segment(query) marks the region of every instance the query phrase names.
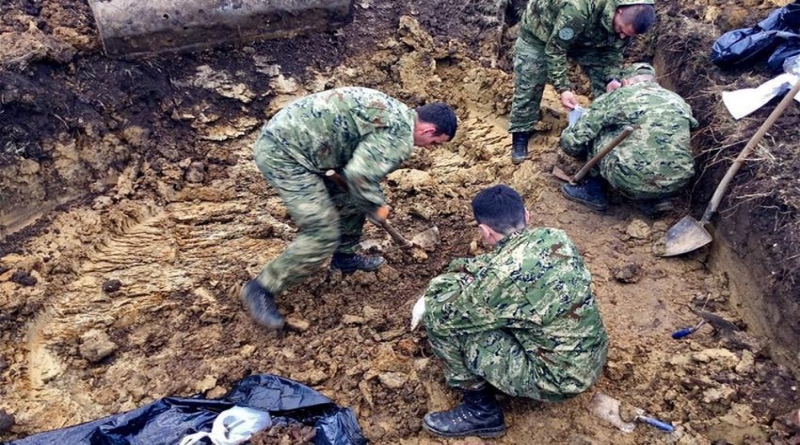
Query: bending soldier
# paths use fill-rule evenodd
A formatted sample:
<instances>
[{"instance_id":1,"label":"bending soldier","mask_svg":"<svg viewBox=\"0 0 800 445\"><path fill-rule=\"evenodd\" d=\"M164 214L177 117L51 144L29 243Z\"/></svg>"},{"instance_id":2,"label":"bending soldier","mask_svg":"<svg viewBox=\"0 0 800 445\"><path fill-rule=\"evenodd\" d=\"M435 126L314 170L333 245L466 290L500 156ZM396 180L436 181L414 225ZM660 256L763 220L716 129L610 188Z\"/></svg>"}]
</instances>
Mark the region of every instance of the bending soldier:
<instances>
[{"instance_id":1,"label":"bending soldier","mask_svg":"<svg viewBox=\"0 0 800 445\"><path fill-rule=\"evenodd\" d=\"M355 253L367 213L384 220L388 217L389 210L379 182L410 156L414 145L424 147L446 142L454 137L457 127L455 112L445 103L432 103L413 110L395 99L372 89L352 87L330 90L310 95L293 102L276 114L263 128L254 148L256 164L268 182L278 193L299 230L297 237L280 256L265 266L257 277L242 286L241 296L250 313L258 323L272 329L280 329L285 322L277 308L274 297L288 287L300 282L316 270L333 254L331 266L347 273L357 270L374 270L385 262L381 256L362 256ZM323 177L328 169L336 169L347 183L347 192Z\"/></svg>"},{"instance_id":2,"label":"bending soldier","mask_svg":"<svg viewBox=\"0 0 800 445\"><path fill-rule=\"evenodd\" d=\"M512 135L512 162L518 164L527 159L528 142L534 126L539 119L541 98L547 81L551 83L559 95L563 106L572 110L578 104L567 74L567 57L572 58L581 66L591 81L593 95L597 97L620 86L616 78L619 74L618 69L622 63L622 52L629 38L643 33L650 29L655 20L654 0L530 0L521 21L520 32L515 44L514 72L515 82L510 119L509 131Z\"/></svg>"},{"instance_id":3,"label":"bending soldier","mask_svg":"<svg viewBox=\"0 0 800 445\"><path fill-rule=\"evenodd\" d=\"M505 433L503 414L497 404L492 388L508 395L546 401L561 401L586 391L601 374L607 355L607 334L590 288L591 278L576 247L562 230L549 228L525 229L529 215L519 194L507 186L499 185L481 191L472 202L473 212L483 239L495 248L492 252L470 259L462 258L453 260L448 267L448 272L433 279L415 306L412 327L422 318L433 352L444 361L447 384L463 390L463 403L452 410L425 414L423 426L434 434L447 437L473 436L494 437Z\"/></svg>"},{"instance_id":4,"label":"bending soldier","mask_svg":"<svg viewBox=\"0 0 800 445\"><path fill-rule=\"evenodd\" d=\"M564 152L575 157L593 157L618 135L624 126L629 125L636 128L631 135L602 159L592 172L592 177L583 185L564 185L561 190L565 197L599 211L605 210L608 205L603 179L624 196L638 201L640 208L651 216L656 217L670 206L669 198L690 182L694 174L694 162L690 144L690 130L699 124L693 117L690 106L678 95L657 84L655 69L647 63L637 63L628 68L622 87L595 100L577 122L563 131L560 144Z\"/></svg>"}]
</instances>

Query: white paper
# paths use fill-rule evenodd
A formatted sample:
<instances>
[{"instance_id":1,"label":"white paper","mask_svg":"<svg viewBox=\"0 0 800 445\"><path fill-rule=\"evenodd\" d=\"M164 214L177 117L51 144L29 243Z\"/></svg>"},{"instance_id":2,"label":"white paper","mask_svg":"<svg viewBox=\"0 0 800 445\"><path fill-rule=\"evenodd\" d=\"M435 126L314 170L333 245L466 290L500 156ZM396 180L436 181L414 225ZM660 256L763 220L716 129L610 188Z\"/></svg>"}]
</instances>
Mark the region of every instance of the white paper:
<instances>
[{"instance_id":1,"label":"white paper","mask_svg":"<svg viewBox=\"0 0 800 445\"><path fill-rule=\"evenodd\" d=\"M737 120L750 114L764 105L777 95L782 90L782 86L788 83L790 88L800 79L795 75L784 73L775 78L768 81L756 88L748 88L722 93L722 98L723 102L733 117ZM793 98L800 103L800 92Z\"/></svg>"},{"instance_id":2,"label":"white paper","mask_svg":"<svg viewBox=\"0 0 800 445\"><path fill-rule=\"evenodd\" d=\"M585 109L579 106L576 106L575 108L568 113L568 126L572 126L582 115Z\"/></svg>"}]
</instances>

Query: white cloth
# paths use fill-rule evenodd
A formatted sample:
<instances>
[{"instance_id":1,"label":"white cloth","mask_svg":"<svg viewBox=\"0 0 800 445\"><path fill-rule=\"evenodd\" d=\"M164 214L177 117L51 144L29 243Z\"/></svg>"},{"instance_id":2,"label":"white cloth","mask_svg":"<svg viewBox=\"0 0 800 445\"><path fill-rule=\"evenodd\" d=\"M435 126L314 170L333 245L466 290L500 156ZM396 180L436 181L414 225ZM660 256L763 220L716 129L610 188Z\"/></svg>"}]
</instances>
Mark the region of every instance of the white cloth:
<instances>
[{"instance_id":1,"label":"white cloth","mask_svg":"<svg viewBox=\"0 0 800 445\"><path fill-rule=\"evenodd\" d=\"M204 438L209 438L214 445L239 445L250 439L252 435L267 428L271 425L271 419L269 413L262 411L243 407L236 406L220 413L215 419L212 426L211 432L200 432L186 436L181 441L179 445L194 445Z\"/></svg>"},{"instance_id":2,"label":"white cloth","mask_svg":"<svg viewBox=\"0 0 800 445\"><path fill-rule=\"evenodd\" d=\"M415 330L421 321L423 316L425 312L425 306L424 295L422 295L415 304L412 310L411 331Z\"/></svg>"},{"instance_id":3,"label":"white cloth","mask_svg":"<svg viewBox=\"0 0 800 445\"><path fill-rule=\"evenodd\" d=\"M570 127L581 117L585 110L581 107L580 106L576 106L575 108L571 110L568 114L568 126L571 126Z\"/></svg>"},{"instance_id":4,"label":"white cloth","mask_svg":"<svg viewBox=\"0 0 800 445\"><path fill-rule=\"evenodd\" d=\"M791 88L800 78L792 74L784 73L775 78L768 81L756 88L749 88L732 91L727 91L722 93L723 102L733 117L737 120L748 115L756 110L760 108L781 92L786 84ZM793 98L800 103L800 92Z\"/></svg>"}]
</instances>

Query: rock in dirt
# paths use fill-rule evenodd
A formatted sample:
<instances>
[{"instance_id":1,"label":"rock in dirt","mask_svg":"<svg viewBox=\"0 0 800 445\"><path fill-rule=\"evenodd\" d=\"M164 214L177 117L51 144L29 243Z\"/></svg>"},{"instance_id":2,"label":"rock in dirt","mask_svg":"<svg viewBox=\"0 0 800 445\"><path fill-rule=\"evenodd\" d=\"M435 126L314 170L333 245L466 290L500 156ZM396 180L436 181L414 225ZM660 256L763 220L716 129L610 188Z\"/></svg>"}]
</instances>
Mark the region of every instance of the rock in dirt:
<instances>
[{"instance_id":1,"label":"rock in dirt","mask_svg":"<svg viewBox=\"0 0 800 445\"><path fill-rule=\"evenodd\" d=\"M719 363L728 368L733 368L738 364L739 360L733 352L727 349L721 348L711 348L709 349L705 349L692 355L692 359L697 362L706 363L714 362Z\"/></svg>"},{"instance_id":2,"label":"rock in dirt","mask_svg":"<svg viewBox=\"0 0 800 445\"><path fill-rule=\"evenodd\" d=\"M626 229L626 234L630 237L635 239L639 239L646 240L650 238L652 231L649 225L645 222L639 219L635 219L630 223Z\"/></svg>"},{"instance_id":3,"label":"rock in dirt","mask_svg":"<svg viewBox=\"0 0 800 445\"><path fill-rule=\"evenodd\" d=\"M118 349L118 345L112 342L110 338L106 332L95 329L85 332L81 337L81 344L79 348L80 355L91 363L96 363L111 355Z\"/></svg>"},{"instance_id":4,"label":"rock in dirt","mask_svg":"<svg viewBox=\"0 0 800 445\"><path fill-rule=\"evenodd\" d=\"M398 389L403 387L408 380L408 376L402 373L394 372L387 372L378 375L379 381L385 386L391 389Z\"/></svg>"},{"instance_id":5,"label":"rock in dirt","mask_svg":"<svg viewBox=\"0 0 800 445\"><path fill-rule=\"evenodd\" d=\"M286 325L288 329L304 332L308 330L311 324L306 320L300 318L294 317L286 317Z\"/></svg>"},{"instance_id":6,"label":"rock in dirt","mask_svg":"<svg viewBox=\"0 0 800 445\"><path fill-rule=\"evenodd\" d=\"M10 428L15 424L15 419L13 415L7 413L4 409L0 409L0 434L6 431Z\"/></svg>"},{"instance_id":7,"label":"rock in dirt","mask_svg":"<svg viewBox=\"0 0 800 445\"><path fill-rule=\"evenodd\" d=\"M703 392L703 402L708 404L711 403L722 403L729 402L733 397L736 393L736 390L726 385L722 385L717 388L710 388Z\"/></svg>"},{"instance_id":8,"label":"rock in dirt","mask_svg":"<svg viewBox=\"0 0 800 445\"><path fill-rule=\"evenodd\" d=\"M624 265L611 267L610 271L615 279L620 282L625 283L635 283L639 281L641 277L641 271L642 269L640 265L636 263L629 263Z\"/></svg>"},{"instance_id":9,"label":"rock in dirt","mask_svg":"<svg viewBox=\"0 0 800 445\"><path fill-rule=\"evenodd\" d=\"M736 373L740 375L748 375L754 372L755 368L755 361L754 354L747 350L743 350L741 359L735 367Z\"/></svg>"},{"instance_id":10,"label":"rock in dirt","mask_svg":"<svg viewBox=\"0 0 800 445\"><path fill-rule=\"evenodd\" d=\"M104 282L102 286L103 292L108 293L113 293L119 290L122 286L121 280L116 279L112 279Z\"/></svg>"},{"instance_id":11,"label":"rock in dirt","mask_svg":"<svg viewBox=\"0 0 800 445\"><path fill-rule=\"evenodd\" d=\"M440 236L438 228L434 226L416 235L411 239L411 243L421 248L426 251L430 252L435 250L436 246L440 243Z\"/></svg>"},{"instance_id":12,"label":"rock in dirt","mask_svg":"<svg viewBox=\"0 0 800 445\"><path fill-rule=\"evenodd\" d=\"M312 369L307 371L292 373L290 378L294 380L298 381L311 386L320 384L330 377L323 371L318 369Z\"/></svg>"},{"instance_id":13,"label":"rock in dirt","mask_svg":"<svg viewBox=\"0 0 800 445\"><path fill-rule=\"evenodd\" d=\"M36 277L32 276L29 272L22 269L17 269L11 277L11 281L24 286L32 286L36 285L37 281Z\"/></svg>"},{"instance_id":14,"label":"rock in dirt","mask_svg":"<svg viewBox=\"0 0 800 445\"><path fill-rule=\"evenodd\" d=\"M432 178L430 173L424 171L412 169L398 169L387 176L388 183L395 185L397 189L401 190L405 192L417 191L432 183Z\"/></svg>"}]
</instances>

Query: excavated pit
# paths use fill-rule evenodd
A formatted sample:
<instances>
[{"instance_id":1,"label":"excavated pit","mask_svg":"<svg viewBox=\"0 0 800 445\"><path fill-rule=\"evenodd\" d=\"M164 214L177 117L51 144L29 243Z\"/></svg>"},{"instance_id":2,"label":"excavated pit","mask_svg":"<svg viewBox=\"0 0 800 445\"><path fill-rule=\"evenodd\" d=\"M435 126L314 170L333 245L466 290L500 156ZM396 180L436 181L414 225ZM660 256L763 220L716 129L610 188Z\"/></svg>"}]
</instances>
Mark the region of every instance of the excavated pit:
<instances>
[{"instance_id":1,"label":"excavated pit","mask_svg":"<svg viewBox=\"0 0 800 445\"><path fill-rule=\"evenodd\" d=\"M635 47L636 58L654 59L666 85L687 97L704 125L693 138L704 171L682 210L661 221L652 221L620 201L602 215L561 199L551 166L574 168L556 149L566 118L552 90L546 89L540 131L531 144L532 160L512 167L505 127L513 81L508 69L510 36L497 40L498 15L494 2L358 2L353 23L332 34L128 62L106 60L100 54L88 7L82 1L14 1L3 13L3 48L0 166L2 249L0 253L0 407L15 416L17 424L0 436L8 440L125 411L167 395L219 397L238 379L253 373L274 373L301 381L355 411L366 436L375 444L445 444L421 431L420 420L425 411L452 407L459 395L447 389L422 332L408 330L411 306L427 283L452 258L483 250L470 219L469 200L480 188L501 181L524 195L535 225L563 227L583 251L612 343L605 375L591 391L569 402L550 405L508 398L501 401L510 431L495 443L637 444L642 443L789 443L798 436L783 425L781 416L800 405L796 378L796 292L788 292L793 265L773 260L778 253L792 256L791 217L767 232L769 199L723 202L736 212L722 214L712 247L681 258L655 258L651 246L683 212L699 212L726 167L715 148L746 139L759 123L736 125L714 103L714 94L729 85L710 81L709 68L698 64L717 23L696 11L709 6L672 4L662 7L658 33ZM237 287L295 236L291 220L252 162L251 146L262 122L290 100L321 89L354 84L378 88L413 105L434 100L450 101L462 122L457 139L445 147L419 151L384 183L394 211L393 225L410 236L436 224L442 242L430 251L401 252L380 230L368 225L364 243L384 253L389 265L376 272L345 277L325 270L278 298L292 328L281 334L266 332L253 325L236 298ZM678 426L671 437L643 425L627 436L593 416L587 408L593 392L602 391ZM704 308L735 323L737 330L726 334L705 326L684 341L671 340L671 331L699 322L691 309ZM769 150L781 157L780 139L792 137L793 111L778 122ZM735 195L759 178L761 165L742 172ZM784 236L780 251L764 249L768 237Z\"/></svg>"}]
</instances>

